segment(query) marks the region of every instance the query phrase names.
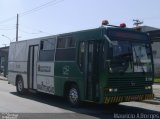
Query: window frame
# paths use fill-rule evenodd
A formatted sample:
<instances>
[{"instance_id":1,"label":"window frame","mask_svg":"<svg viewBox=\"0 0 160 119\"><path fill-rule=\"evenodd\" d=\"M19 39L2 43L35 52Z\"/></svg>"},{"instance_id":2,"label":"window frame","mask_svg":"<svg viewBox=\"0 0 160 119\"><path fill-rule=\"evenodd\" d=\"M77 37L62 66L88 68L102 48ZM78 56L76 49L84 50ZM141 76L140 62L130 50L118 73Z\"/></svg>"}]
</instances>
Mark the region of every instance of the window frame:
<instances>
[{"instance_id":1,"label":"window frame","mask_svg":"<svg viewBox=\"0 0 160 119\"><path fill-rule=\"evenodd\" d=\"M56 47L56 40L54 38L43 39L40 42L39 56L38 59L39 61L54 61L54 57L55 57L55 47ZM52 43L52 42L50 42L49 40L53 40L54 42L53 42L52 46L53 45L50 49L44 49L45 42L49 42L49 43ZM52 58L48 57L48 59L44 59L42 57L46 56L44 54L47 54L47 53L50 54L49 56L54 56ZM43 53L45 53L43 54Z\"/></svg>"},{"instance_id":2,"label":"window frame","mask_svg":"<svg viewBox=\"0 0 160 119\"><path fill-rule=\"evenodd\" d=\"M58 36L56 49L62 49L71 48L75 48L76 46L76 39L74 37L70 36L60 36L59 38ZM65 42L65 44L63 44L63 47L59 47L60 45L59 46L60 39L63 39ZM70 40L73 40L74 43L73 46L70 46L69 43Z\"/></svg>"}]
</instances>

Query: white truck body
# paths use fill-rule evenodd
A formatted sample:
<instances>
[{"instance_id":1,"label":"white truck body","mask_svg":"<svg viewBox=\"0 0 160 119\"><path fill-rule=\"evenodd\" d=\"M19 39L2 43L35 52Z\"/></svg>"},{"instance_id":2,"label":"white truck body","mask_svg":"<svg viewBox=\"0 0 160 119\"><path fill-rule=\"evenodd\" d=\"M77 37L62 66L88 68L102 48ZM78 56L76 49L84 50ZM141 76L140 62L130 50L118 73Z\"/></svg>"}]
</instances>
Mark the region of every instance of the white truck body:
<instances>
[{"instance_id":1,"label":"white truck body","mask_svg":"<svg viewBox=\"0 0 160 119\"><path fill-rule=\"evenodd\" d=\"M54 59L51 61L40 61L39 58L40 52L39 52L41 45L41 41L43 41L46 43L48 42L49 45L47 46L50 47L50 45L55 52L57 37L55 36L48 36L50 37L45 37L34 39L16 42L11 43L10 46L9 51L8 70L8 80L10 84L16 85L16 82L17 76L21 76L23 80L24 88L29 89L34 89L43 92L54 94ZM52 43L49 42L51 41Z\"/></svg>"}]
</instances>

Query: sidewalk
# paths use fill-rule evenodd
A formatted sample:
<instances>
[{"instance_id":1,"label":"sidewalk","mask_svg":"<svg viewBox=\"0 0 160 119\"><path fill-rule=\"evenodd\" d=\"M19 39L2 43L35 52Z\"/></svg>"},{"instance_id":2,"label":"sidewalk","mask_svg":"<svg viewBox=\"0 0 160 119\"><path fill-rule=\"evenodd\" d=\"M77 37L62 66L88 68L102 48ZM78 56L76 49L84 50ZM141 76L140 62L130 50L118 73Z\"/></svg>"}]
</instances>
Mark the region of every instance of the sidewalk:
<instances>
[{"instance_id":1,"label":"sidewalk","mask_svg":"<svg viewBox=\"0 0 160 119\"><path fill-rule=\"evenodd\" d=\"M0 80L6 80L7 82L7 78L3 76L0 75Z\"/></svg>"},{"instance_id":2,"label":"sidewalk","mask_svg":"<svg viewBox=\"0 0 160 119\"><path fill-rule=\"evenodd\" d=\"M153 91L155 95L155 97L159 97L160 99L160 85L158 84L154 84L153 87Z\"/></svg>"}]
</instances>

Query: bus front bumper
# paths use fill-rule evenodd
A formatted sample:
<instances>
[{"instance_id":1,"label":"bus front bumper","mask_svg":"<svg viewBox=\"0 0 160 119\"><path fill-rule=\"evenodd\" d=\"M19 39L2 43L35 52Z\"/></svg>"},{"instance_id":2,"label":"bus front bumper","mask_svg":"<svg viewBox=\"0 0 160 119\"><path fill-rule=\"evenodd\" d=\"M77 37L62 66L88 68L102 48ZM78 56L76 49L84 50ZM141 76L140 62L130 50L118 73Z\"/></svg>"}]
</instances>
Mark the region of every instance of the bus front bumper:
<instances>
[{"instance_id":1,"label":"bus front bumper","mask_svg":"<svg viewBox=\"0 0 160 119\"><path fill-rule=\"evenodd\" d=\"M104 103L107 104L111 104L123 102L136 101L149 100L154 98L154 94L145 94L143 95L139 95L125 96L109 96L105 97Z\"/></svg>"}]
</instances>

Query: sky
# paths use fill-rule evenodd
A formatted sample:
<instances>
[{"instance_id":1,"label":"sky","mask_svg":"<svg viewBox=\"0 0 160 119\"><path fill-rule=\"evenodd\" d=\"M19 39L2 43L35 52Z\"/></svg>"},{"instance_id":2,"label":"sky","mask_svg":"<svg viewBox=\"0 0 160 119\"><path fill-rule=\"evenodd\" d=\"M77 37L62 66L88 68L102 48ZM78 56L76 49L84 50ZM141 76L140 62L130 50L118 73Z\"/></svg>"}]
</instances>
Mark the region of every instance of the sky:
<instances>
[{"instance_id":1,"label":"sky","mask_svg":"<svg viewBox=\"0 0 160 119\"><path fill-rule=\"evenodd\" d=\"M121 23L125 23L129 28L133 27L133 19L138 19L144 23L141 25L145 25L153 27L160 28L160 15L159 13L160 9L159 4L160 6L160 0L0 0L0 47L9 46L10 42L14 42L16 39L16 15L19 14L19 29L18 34L19 32L18 39L19 41L24 40L40 37L59 34L88 29L96 28L102 25L101 24L102 20L108 20L110 24L114 25L118 25Z\"/></svg>"}]
</instances>

